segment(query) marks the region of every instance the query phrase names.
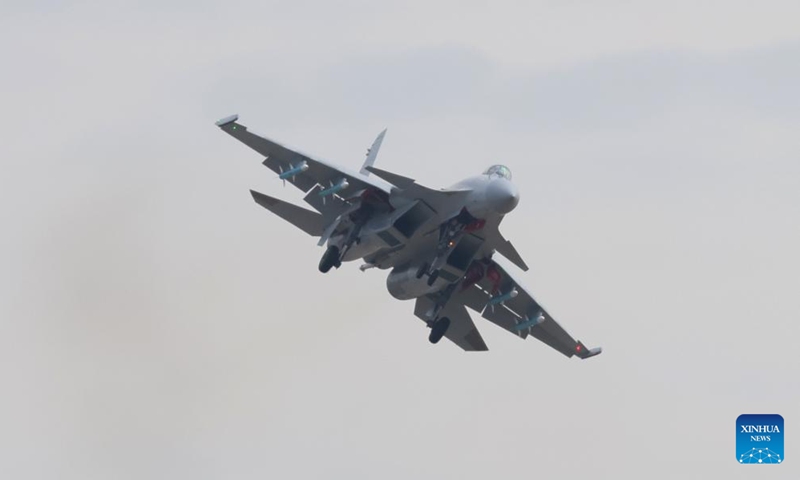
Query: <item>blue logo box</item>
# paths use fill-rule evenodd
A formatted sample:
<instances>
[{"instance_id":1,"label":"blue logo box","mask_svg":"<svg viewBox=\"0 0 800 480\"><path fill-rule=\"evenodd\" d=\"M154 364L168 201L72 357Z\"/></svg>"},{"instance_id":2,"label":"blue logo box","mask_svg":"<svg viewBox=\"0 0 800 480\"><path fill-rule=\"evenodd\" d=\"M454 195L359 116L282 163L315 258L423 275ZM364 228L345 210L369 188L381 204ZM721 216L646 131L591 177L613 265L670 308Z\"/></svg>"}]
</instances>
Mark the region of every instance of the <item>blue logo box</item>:
<instances>
[{"instance_id":1,"label":"blue logo box","mask_svg":"<svg viewBox=\"0 0 800 480\"><path fill-rule=\"evenodd\" d=\"M784 460L784 420L781 415L773 414L743 414L736 419L736 449L737 461L741 464L781 464Z\"/></svg>"}]
</instances>

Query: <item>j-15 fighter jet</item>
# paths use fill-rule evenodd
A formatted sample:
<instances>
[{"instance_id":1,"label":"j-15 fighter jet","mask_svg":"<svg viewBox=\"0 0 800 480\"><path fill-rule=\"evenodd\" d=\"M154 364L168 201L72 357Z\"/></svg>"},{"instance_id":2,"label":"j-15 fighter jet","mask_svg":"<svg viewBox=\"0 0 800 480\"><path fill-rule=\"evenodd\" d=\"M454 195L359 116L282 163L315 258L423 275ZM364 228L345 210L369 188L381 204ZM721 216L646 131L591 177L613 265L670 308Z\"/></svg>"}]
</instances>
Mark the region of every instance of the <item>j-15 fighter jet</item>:
<instances>
[{"instance_id":1,"label":"j-15 fighter jet","mask_svg":"<svg viewBox=\"0 0 800 480\"><path fill-rule=\"evenodd\" d=\"M436 344L443 336L468 352L489 350L466 309L476 311L483 317L522 339L533 336L568 357L588 358L602 353L600 348L589 349L569 335L494 257L497 253L524 271L529 269L515 248L498 230L499 223L518 205L519 194L507 167L495 164L481 174L461 181L446 189L428 188L407 177L376 168L374 163L385 134L385 129L370 147L360 172L351 171L291 149L249 131L235 115L218 121L217 126L263 156L263 164L282 180L302 190L311 210L250 190L255 202L312 236L319 237L318 246L327 246L318 266L323 274L347 261L362 260L361 269L392 269L387 278L388 293L400 300L415 300L414 313L430 328L429 341Z\"/></svg>"}]
</instances>

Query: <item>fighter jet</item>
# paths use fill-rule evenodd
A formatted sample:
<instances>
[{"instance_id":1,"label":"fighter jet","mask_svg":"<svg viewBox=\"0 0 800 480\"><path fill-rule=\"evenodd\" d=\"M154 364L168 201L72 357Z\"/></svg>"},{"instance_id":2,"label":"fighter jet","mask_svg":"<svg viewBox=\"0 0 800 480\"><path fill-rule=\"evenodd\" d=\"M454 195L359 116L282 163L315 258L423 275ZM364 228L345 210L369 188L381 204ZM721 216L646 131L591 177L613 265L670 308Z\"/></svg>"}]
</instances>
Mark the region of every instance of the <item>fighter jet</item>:
<instances>
[{"instance_id":1,"label":"fighter jet","mask_svg":"<svg viewBox=\"0 0 800 480\"><path fill-rule=\"evenodd\" d=\"M481 174L463 180L448 188L438 189L426 187L407 177L376 168L374 164L386 132L381 132L368 150L361 170L355 172L289 148L251 132L234 115L215 122L217 126L264 157L263 164L285 183L290 183L305 193L304 200L312 210L251 190L255 202L312 236L319 237L318 245L326 247L319 263L320 272L326 273L348 261L362 260L361 269L391 269L386 282L389 293L399 300L415 300L414 314L430 328L429 341L435 345L444 337L467 352L489 350L467 309L473 310L486 319L522 339L532 336L568 357L590 358L601 353L601 348L589 349L569 335L512 275L511 268L501 265L497 254L525 272L529 268L513 245L498 231L499 224L519 203L519 192L506 165L493 165Z\"/></svg>"}]
</instances>

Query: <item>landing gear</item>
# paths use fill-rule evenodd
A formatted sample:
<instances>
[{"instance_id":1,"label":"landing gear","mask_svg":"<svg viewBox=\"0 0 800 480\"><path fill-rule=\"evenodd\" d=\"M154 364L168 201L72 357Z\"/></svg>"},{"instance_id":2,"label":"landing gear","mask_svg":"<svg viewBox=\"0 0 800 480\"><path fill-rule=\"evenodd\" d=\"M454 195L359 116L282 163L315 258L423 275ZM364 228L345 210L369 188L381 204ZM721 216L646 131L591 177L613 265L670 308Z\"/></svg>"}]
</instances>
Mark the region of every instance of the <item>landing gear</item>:
<instances>
[{"instance_id":1,"label":"landing gear","mask_svg":"<svg viewBox=\"0 0 800 480\"><path fill-rule=\"evenodd\" d=\"M466 209L462 209L461 213L439 226L439 238L437 244L435 256L431 264L427 267L430 277L427 285L432 286L436 279L438 272L444 265L450 255L457 246L466 232L470 232L482 228L484 222L473 217Z\"/></svg>"},{"instance_id":2,"label":"landing gear","mask_svg":"<svg viewBox=\"0 0 800 480\"><path fill-rule=\"evenodd\" d=\"M417 279L421 279L423 275L427 272L428 268L428 264L426 263L422 263L419 267L415 275Z\"/></svg>"},{"instance_id":3,"label":"landing gear","mask_svg":"<svg viewBox=\"0 0 800 480\"><path fill-rule=\"evenodd\" d=\"M428 286L432 286L434 282L435 282L439 275L439 269L429 272L430 267L428 263L422 263L418 268L415 274L416 279L420 279L426 274L428 274L428 278L426 282Z\"/></svg>"},{"instance_id":4,"label":"landing gear","mask_svg":"<svg viewBox=\"0 0 800 480\"><path fill-rule=\"evenodd\" d=\"M329 246L326 251L323 255L320 261L319 265L319 269L321 273L326 273L333 267L337 268L341 266L340 255L340 251L338 247L334 246Z\"/></svg>"},{"instance_id":5,"label":"landing gear","mask_svg":"<svg viewBox=\"0 0 800 480\"><path fill-rule=\"evenodd\" d=\"M450 325L450 319L446 317L443 317L428 325L431 329L429 336L429 341L433 344L437 344L445 334L447 330Z\"/></svg>"}]
</instances>

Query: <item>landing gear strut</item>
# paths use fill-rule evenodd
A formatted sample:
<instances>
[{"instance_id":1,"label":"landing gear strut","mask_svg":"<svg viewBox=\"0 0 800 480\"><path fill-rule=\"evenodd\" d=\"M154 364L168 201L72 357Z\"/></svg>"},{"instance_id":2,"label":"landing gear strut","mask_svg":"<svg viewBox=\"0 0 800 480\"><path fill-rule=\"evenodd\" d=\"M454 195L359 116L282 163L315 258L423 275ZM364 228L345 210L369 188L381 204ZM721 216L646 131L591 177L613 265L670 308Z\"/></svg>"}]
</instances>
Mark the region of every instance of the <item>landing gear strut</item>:
<instances>
[{"instance_id":1,"label":"landing gear strut","mask_svg":"<svg viewBox=\"0 0 800 480\"><path fill-rule=\"evenodd\" d=\"M319 272L326 273L333 267L337 268L341 266L340 255L340 251L338 247L332 245L327 248L320 261L319 266Z\"/></svg>"},{"instance_id":2,"label":"landing gear strut","mask_svg":"<svg viewBox=\"0 0 800 480\"><path fill-rule=\"evenodd\" d=\"M485 221L473 217L465 208L460 213L443 224L439 228L439 238L436 249L436 253L434 258L430 265L426 263L421 266L417 272L417 279L421 278L426 272L429 276L427 282L428 286L432 286L437 279L440 271L446 262L449 256L456 247L465 233L483 228Z\"/></svg>"},{"instance_id":3,"label":"landing gear strut","mask_svg":"<svg viewBox=\"0 0 800 480\"><path fill-rule=\"evenodd\" d=\"M415 274L416 279L420 279L426 274L428 274L428 278L426 282L428 286L432 286L437 279L439 275L439 270L428 271L430 267L428 263L422 263L418 268Z\"/></svg>"},{"instance_id":4,"label":"landing gear strut","mask_svg":"<svg viewBox=\"0 0 800 480\"><path fill-rule=\"evenodd\" d=\"M429 341L433 344L437 344L445 334L447 330L450 325L450 319L446 317L443 317L429 324L431 331L429 337Z\"/></svg>"},{"instance_id":5,"label":"landing gear strut","mask_svg":"<svg viewBox=\"0 0 800 480\"><path fill-rule=\"evenodd\" d=\"M417 279L419 279L428 271L428 267L429 267L427 263L422 263L419 267L415 275Z\"/></svg>"}]
</instances>

